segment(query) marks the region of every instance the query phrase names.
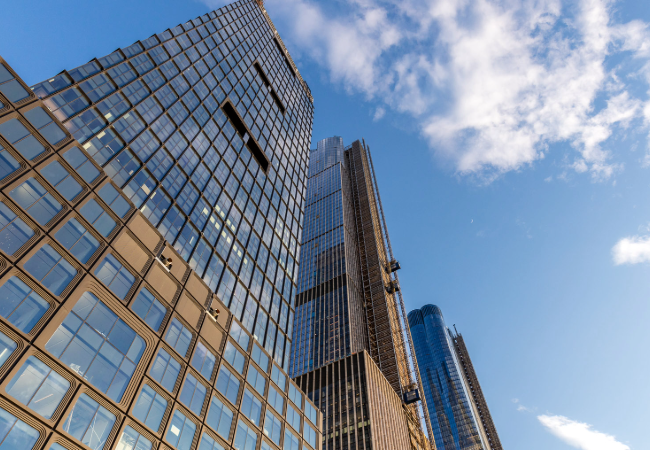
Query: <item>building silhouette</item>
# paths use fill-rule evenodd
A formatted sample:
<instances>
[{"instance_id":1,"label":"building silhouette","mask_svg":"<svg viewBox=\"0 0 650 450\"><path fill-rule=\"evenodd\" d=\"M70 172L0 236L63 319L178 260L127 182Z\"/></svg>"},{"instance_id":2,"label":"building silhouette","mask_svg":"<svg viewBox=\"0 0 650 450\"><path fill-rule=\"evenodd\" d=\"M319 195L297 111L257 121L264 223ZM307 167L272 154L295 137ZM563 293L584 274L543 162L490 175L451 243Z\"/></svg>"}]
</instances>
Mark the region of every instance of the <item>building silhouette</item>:
<instances>
[{"instance_id":1,"label":"building silhouette","mask_svg":"<svg viewBox=\"0 0 650 450\"><path fill-rule=\"evenodd\" d=\"M465 345L461 335L452 333L446 326L440 308L433 305L426 305L419 309L413 310L408 314L415 350L436 444L438 450L502 450L502 448Z\"/></svg>"},{"instance_id":2,"label":"building silhouette","mask_svg":"<svg viewBox=\"0 0 650 450\"><path fill-rule=\"evenodd\" d=\"M409 341L396 272L400 265L392 257L368 147L359 140L345 148L341 137L332 137L320 141L311 155L306 197L305 220L297 294L294 336L289 373L324 414L323 425L324 445L326 449L409 449L429 448L416 403L409 403L411 399L417 400L418 372L410 368L407 348Z\"/></svg>"},{"instance_id":3,"label":"building silhouette","mask_svg":"<svg viewBox=\"0 0 650 450\"><path fill-rule=\"evenodd\" d=\"M289 362L305 190L313 114L313 99L262 5L251 0L237 2L49 78L30 89L4 60L0 59L0 424L1 449L61 450L238 449L321 449L320 412L286 374Z\"/></svg>"}]
</instances>

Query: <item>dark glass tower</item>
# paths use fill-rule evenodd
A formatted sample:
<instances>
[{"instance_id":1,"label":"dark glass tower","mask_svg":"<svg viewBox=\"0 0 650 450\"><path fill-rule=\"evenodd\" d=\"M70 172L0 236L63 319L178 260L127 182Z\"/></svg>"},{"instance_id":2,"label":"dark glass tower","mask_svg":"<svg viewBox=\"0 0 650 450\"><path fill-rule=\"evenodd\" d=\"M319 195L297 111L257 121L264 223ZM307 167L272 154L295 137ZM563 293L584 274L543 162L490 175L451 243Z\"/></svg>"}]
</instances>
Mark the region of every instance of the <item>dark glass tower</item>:
<instances>
[{"instance_id":1,"label":"dark glass tower","mask_svg":"<svg viewBox=\"0 0 650 450\"><path fill-rule=\"evenodd\" d=\"M0 58L0 425L0 447L29 450L143 450L169 448L188 450L321 448L320 417L315 407L286 375L290 354L293 314L313 106L311 95L262 6L254 1L240 1L57 75L29 89Z\"/></svg>"},{"instance_id":2,"label":"dark glass tower","mask_svg":"<svg viewBox=\"0 0 650 450\"><path fill-rule=\"evenodd\" d=\"M464 377L463 370L456 353L453 338L445 323L440 309L433 305L426 305L420 309L411 311L408 317L428 408L437 450L489 450L479 422L477 412Z\"/></svg>"},{"instance_id":3,"label":"dark glass tower","mask_svg":"<svg viewBox=\"0 0 650 450\"><path fill-rule=\"evenodd\" d=\"M411 449L426 448L427 444L418 416L417 405L404 403L402 396L417 386L417 378L409 366L407 354L407 329L403 326L400 307L399 286L392 273L400 266L390 255L385 226L368 148L358 140L345 149L341 137L332 137L319 142L310 159L301 265L298 280L298 292L290 373L324 414L323 429L326 449Z\"/></svg>"}]
</instances>

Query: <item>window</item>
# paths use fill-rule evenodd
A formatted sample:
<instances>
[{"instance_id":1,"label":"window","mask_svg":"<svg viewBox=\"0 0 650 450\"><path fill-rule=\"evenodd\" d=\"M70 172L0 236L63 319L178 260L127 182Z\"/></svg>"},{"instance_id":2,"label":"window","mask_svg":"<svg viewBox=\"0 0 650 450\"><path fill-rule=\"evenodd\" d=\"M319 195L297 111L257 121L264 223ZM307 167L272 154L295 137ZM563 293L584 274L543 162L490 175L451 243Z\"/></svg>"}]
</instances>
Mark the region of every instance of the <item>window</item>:
<instances>
[{"instance_id":1,"label":"window","mask_svg":"<svg viewBox=\"0 0 650 450\"><path fill-rule=\"evenodd\" d=\"M278 413L282 414L284 406L284 398L281 393L276 390L273 386L270 386L268 394L268 402Z\"/></svg>"},{"instance_id":2,"label":"window","mask_svg":"<svg viewBox=\"0 0 650 450\"><path fill-rule=\"evenodd\" d=\"M113 219L95 199L91 199L80 208L80 213L87 221L91 223L100 234L105 237L109 236L117 224Z\"/></svg>"},{"instance_id":3,"label":"window","mask_svg":"<svg viewBox=\"0 0 650 450\"><path fill-rule=\"evenodd\" d=\"M255 449L258 437L254 430L247 426L243 421L239 420L236 433L234 444L234 448L244 450Z\"/></svg>"},{"instance_id":4,"label":"window","mask_svg":"<svg viewBox=\"0 0 650 450\"><path fill-rule=\"evenodd\" d=\"M252 393L247 389L245 389L242 401L241 412L248 418L256 425L260 425L261 404L260 400Z\"/></svg>"},{"instance_id":5,"label":"window","mask_svg":"<svg viewBox=\"0 0 650 450\"><path fill-rule=\"evenodd\" d=\"M71 252L81 263L85 264L96 251L99 247L99 241L79 222L72 217L54 236L60 244Z\"/></svg>"},{"instance_id":6,"label":"window","mask_svg":"<svg viewBox=\"0 0 650 450\"><path fill-rule=\"evenodd\" d=\"M148 385L145 385L143 388L133 409L133 415L148 427L155 432L158 432L163 417L169 403L164 398Z\"/></svg>"},{"instance_id":7,"label":"window","mask_svg":"<svg viewBox=\"0 0 650 450\"><path fill-rule=\"evenodd\" d=\"M62 121L65 120L86 108L90 103L85 98L79 89L74 87L42 101L56 117ZM33 92L37 92L38 88L36 87ZM48 95L47 93L43 93L43 95Z\"/></svg>"},{"instance_id":8,"label":"window","mask_svg":"<svg viewBox=\"0 0 650 450\"><path fill-rule=\"evenodd\" d=\"M23 156L29 160L33 160L44 152L45 148L18 119L12 119L0 124L0 134Z\"/></svg>"},{"instance_id":9,"label":"window","mask_svg":"<svg viewBox=\"0 0 650 450\"><path fill-rule=\"evenodd\" d=\"M228 440L233 417L232 411L215 396L213 396L210 405L210 409L205 423L209 426L225 439Z\"/></svg>"},{"instance_id":10,"label":"window","mask_svg":"<svg viewBox=\"0 0 650 450\"><path fill-rule=\"evenodd\" d=\"M249 335L246 333L236 321L232 321L231 329L230 334L235 340L244 350L248 350L248 346L250 339Z\"/></svg>"},{"instance_id":11,"label":"window","mask_svg":"<svg viewBox=\"0 0 650 450\"><path fill-rule=\"evenodd\" d=\"M286 388L286 375L284 375L278 367L274 364L273 365L271 373L271 380L284 392Z\"/></svg>"},{"instance_id":12,"label":"window","mask_svg":"<svg viewBox=\"0 0 650 450\"><path fill-rule=\"evenodd\" d=\"M5 450L11 450L16 449L29 450L33 448L40 436L39 432L0 407L0 449Z\"/></svg>"},{"instance_id":13,"label":"window","mask_svg":"<svg viewBox=\"0 0 650 450\"><path fill-rule=\"evenodd\" d=\"M58 161L54 161L41 170L41 173L46 180L52 184L59 193L65 198L70 201L82 192L82 187Z\"/></svg>"},{"instance_id":14,"label":"window","mask_svg":"<svg viewBox=\"0 0 650 450\"><path fill-rule=\"evenodd\" d=\"M6 392L15 399L46 419L50 419L63 398L70 387L70 382L60 375L37 358L32 356L27 359L23 365L6 387Z\"/></svg>"},{"instance_id":15,"label":"window","mask_svg":"<svg viewBox=\"0 0 650 450\"><path fill-rule=\"evenodd\" d=\"M226 346L223 355L224 359L230 363L235 370L239 373L243 373L243 371L246 359L244 355L240 351L236 349L234 345L229 341Z\"/></svg>"},{"instance_id":16,"label":"window","mask_svg":"<svg viewBox=\"0 0 650 450\"><path fill-rule=\"evenodd\" d=\"M166 437L167 442L178 450L190 450L193 439L196 429L196 425L178 410L176 410L170 424Z\"/></svg>"},{"instance_id":17,"label":"window","mask_svg":"<svg viewBox=\"0 0 650 450\"><path fill-rule=\"evenodd\" d=\"M45 348L53 355L114 401L120 402L123 394L145 349L145 343L143 339L92 293L85 292L46 344Z\"/></svg>"},{"instance_id":18,"label":"window","mask_svg":"<svg viewBox=\"0 0 650 450\"><path fill-rule=\"evenodd\" d=\"M205 347L205 346L202 342L198 342L194 355L190 364L203 375L207 380L211 380L212 373L215 365L216 359L215 355Z\"/></svg>"},{"instance_id":19,"label":"window","mask_svg":"<svg viewBox=\"0 0 650 450\"><path fill-rule=\"evenodd\" d=\"M24 264L24 268L47 288L56 295L60 295L77 274L77 270L53 248L48 243L42 247Z\"/></svg>"},{"instance_id":20,"label":"window","mask_svg":"<svg viewBox=\"0 0 650 450\"><path fill-rule=\"evenodd\" d=\"M199 449L200 450L224 450L224 447L217 442L213 439L206 433L204 433L202 437L201 443Z\"/></svg>"},{"instance_id":21,"label":"window","mask_svg":"<svg viewBox=\"0 0 650 450\"><path fill-rule=\"evenodd\" d=\"M164 349L160 349L150 371L150 374L153 379L157 381L166 389L170 392L173 392L181 367L181 365L168 353Z\"/></svg>"},{"instance_id":22,"label":"window","mask_svg":"<svg viewBox=\"0 0 650 450\"><path fill-rule=\"evenodd\" d=\"M153 446L151 442L146 438L140 434L131 427L127 426L124 430L116 448L120 450L151 450Z\"/></svg>"},{"instance_id":23,"label":"window","mask_svg":"<svg viewBox=\"0 0 650 450\"><path fill-rule=\"evenodd\" d=\"M63 154L63 157L77 173L79 175L89 184L93 182L100 174L99 170L94 166L81 150L77 147L74 147Z\"/></svg>"},{"instance_id":24,"label":"window","mask_svg":"<svg viewBox=\"0 0 650 450\"><path fill-rule=\"evenodd\" d=\"M116 90L114 85L105 74L100 74L84 82L80 83L80 87L92 102L96 102L107 95Z\"/></svg>"},{"instance_id":25,"label":"window","mask_svg":"<svg viewBox=\"0 0 650 450\"><path fill-rule=\"evenodd\" d=\"M303 398L301 393L293 384L289 384L289 391L288 396L291 401L297 406L302 409L302 398Z\"/></svg>"},{"instance_id":26,"label":"window","mask_svg":"<svg viewBox=\"0 0 650 450\"><path fill-rule=\"evenodd\" d=\"M184 326L181 323L176 317L172 321L165 338L168 344L172 346L180 355L184 356L186 355L192 340L192 333Z\"/></svg>"},{"instance_id":27,"label":"window","mask_svg":"<svg viewBox=\"0 0 650 450\"><path fill-rule=\"evenodd\" d=\"M0 181L6 177L14 172L20 168L20 164L18 162L5 148L0 145Z\"/></svg>"},{"instance_id":28,"label":"window","mask_svg":"<svg viewBox=\"0 0 650 450\"><path fill-rule=\"evenodd\" d=\"M266 384L266 380L262 374L253 366L249 365L247 377L247 381L260 395L264 395L265 386Z\"/></svg>"},{"instance_id":29,"label":"window","mask_svg":"<svg viewBox=\"0 0 650 450\"><path fill-rule=\"evenodd\" d=\"M159 301L155 298L147 288L143 288L134 301L132 305L132 310L150 326L154 331L158 331L163 320L167 313L166 307Z\"/></svg>"},{"instance_id":30,"label":"window","mask_svg":"<svg viewBox=\"0 0 650 450\"><path fill-rule=\"evenodd\" d=\"M16 348L17 348L17 344L10 338L6 335L0 331L0 367L4 364L11 355Z\"/></svg>"},{"instance_id":31,"label":"window","mask_svg":"<svg viewBox=\"0 0 650 450\"><path fill-rule=\"evenodd\" d=\"M9 193L9 196L24 209L41 225L45 225L62 209L62 205L34 178L29 178Z\"/></svg>"},{"instance_id":32,"label":"window","mask_svg":"<svg viewBox=\"0 0 650 450\"><path fill-rule=\"evenodd\" d=\"M313 406L308 402L306 402L305 405L305 409L304 409L306 417L315 425L317 424L317 411L315 407Z\"/></svg>"},{"instance_id":33,"label":"window","mask_svg":"<svg viewBox=\"0 0 650 450\"><path fill-rule=\"evenodd\" d=\"M34 291L30 287L17 277L12 276L5 284L0 287L0 315L6 319L17 328L26 333L30 333L35 325L47 311L50 307L50 304Z\"/></svg>"},{"instance_id":34,"label":"window","mask_svg":"<svg viewBox=\"0 0 650 450\"><path fill-rule=\"evenodd\" d=\"M82 394L77 401L62 427L64 431L68 433L83 444L88 446L94 450L99 450L103 449L107 439L115 423L116 416L86 394Z\"/></svg>"},{"instance_id":35,"label":"window","mask_svg":"<svg viewBox=\"0 0 650 450\"><path fill-rule=\"evenodd\" d=\"M222 366L219 373L216 385L216 389L220 392L229 400L234 404L237 404L237 399L240 382L225 366Z\"/></svg>"},{"instance_id":36,"label":"window","mask_svg":"<svg viewBox=\"0 0 650 450\"><path fill-rule=\"evenodd\" d=\"M29 97L28 93L9 71L4 65L0 64L0 90L8 99L14 103Z\"/></svg>"},{"instance_id":37,"label":"window","mask_svg":"<svg viewBox=\"0 0 650 450\"><path fill-rule=\"evenodd\" d=\"M60 127L47 113L42 107L37 107L23 113L33 127L37 129L41 134L50 144L55 145L66 137L65 132Z\"/></svg>"},{"instance_id":38,"label":"window","mask_svg":"<svg viewBox=\"0 0 650 450\"><path fill-rule=\"evenodd\" d=\"M300 443L299 438L287 429L285 427L285 434L284 441L283 450L299 450L300 446Z\"/></svg>"},{"instance_id":39,"label":"window","mask_svg":"<svg viewBox=\"0 0 650 450\"><path fill-rule=\"evenodd\" d=\"M288 405L286 414L287 422L298 432L300 432L301 417L299 413L295 408L290 405Z\"/></svg>"},{"instance_id":40,"label":"window","mask_svg":"<svg viewBox=\"0 0 650 450\"><path fill-rule=\"evenodd\" d=\"M305 440L311 447L315 449L316 447L316 441L317 437L316 430L309 425L310 424L305 423L303 434L303 436Z\"/></svg>"},{"instance_id":41,"label":"window","mask_svg":"<svg viewBox=\"0 0 650 450\"><path fill-rule=\"evenodd\" d=\"M123 301L135 282L135 278L112 254L108 254L100 263L94 273L99 279L103 283L120 299Z\"/></svg>"},{"instance_id":42,"label":"window","mask_svg":"<svg viewBox=\"0 0 650 450\"><path fill-rule=\"evenodd\" d=\"M98 134L89 141L82 145L83 147L88 153L98 164L103 165L124 147L124 143L112 129L106 129Z\"/></svg>"},{"instance_id":43,"label":"window","mask_svg":"<svg viewBox=\"0 0 650 450\"><path fill-rule=\"evenodd\" d=\"M118 217L123 218L130 209L128 202L117 190L114 186L109 183L102 187L99 191L99 195L104 201L113 211Z\"/></svg>"},{"instance_id":44,"label":"window","mask_svg":"<svg viewBox=\"0 0 650 450\"><path fill-rule=\"evenodd\" d=\"M252 358L263 370L265 372L268 370L269 358L262 350L260 346L254 343L251 354Z\"/></svg>"},{"instance_id":45,"label":"window","mask_svg":"<svg viewBox=\"0 0 650 450\"><path fill-rule=\"evenodd\" d=\"M188 374L185 381L179 400L189 408L193 412L198 415L200 415L206 394L206 389L192 374Z\"/></svg>"},{"instance_id":46,"label":"window","mask_svg":"<svg viewBox=\"0 0 650 450\"><path fill-rule=\"evenodd\" d=\"M34 235L34 231L7 206L0 201L0 249L11 256L17 251Z\"/></svg>"},{"instance_id":47,"label":"window","mask_svg":"<svg viewBox=\"0 0 650 450\"><path fill-rule=\"evenodd\" d=\"M270 439L277 445L280 445L281 432L282 426L282 421L274 415L271 411L267 409L266 412L264 426L263 430L265 435Z\"/></svg>"}]
</instances>

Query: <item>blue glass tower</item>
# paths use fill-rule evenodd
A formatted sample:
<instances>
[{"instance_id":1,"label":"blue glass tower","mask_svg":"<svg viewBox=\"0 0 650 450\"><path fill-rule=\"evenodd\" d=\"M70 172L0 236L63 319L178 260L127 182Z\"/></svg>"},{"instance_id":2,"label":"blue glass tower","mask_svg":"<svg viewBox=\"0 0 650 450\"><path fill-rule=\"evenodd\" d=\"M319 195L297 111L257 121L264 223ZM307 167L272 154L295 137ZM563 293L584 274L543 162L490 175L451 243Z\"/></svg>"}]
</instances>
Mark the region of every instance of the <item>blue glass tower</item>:
<instances>
[{"instance_id":1,"label":"blue glass tower","mask_svg":"<svg viewBox=\"0 0 650 450\"><path fill-rule=\"evenodd\" d=\"M426 305L420 309L411 311L408 318L428 409L437 450L488 450L487 446L483 443L475 410L472 406L471 398L463 378L463 373L454 349L453 339L446 325L440 308L433 305Z\"/></svg>"}]
</instances>

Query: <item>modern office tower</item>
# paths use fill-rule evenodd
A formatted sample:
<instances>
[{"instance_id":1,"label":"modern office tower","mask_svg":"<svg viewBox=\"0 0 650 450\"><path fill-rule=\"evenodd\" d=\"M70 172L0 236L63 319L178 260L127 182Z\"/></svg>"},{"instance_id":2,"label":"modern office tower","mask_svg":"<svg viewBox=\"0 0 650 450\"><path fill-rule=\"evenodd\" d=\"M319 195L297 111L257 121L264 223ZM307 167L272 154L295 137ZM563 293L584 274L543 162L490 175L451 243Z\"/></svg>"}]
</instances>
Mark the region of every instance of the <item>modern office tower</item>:
<instances>
[{"instance_id":1,"label":"modern office tower","mask_svg":"<svg viewBox=\"0 0 650 450\"><path fill-rule=\"evenodd\" d=\"M417 359L436 444L438 450L493 450L502 446L492 447L480 419L479 411L471 394L470 387L465 378L462 361L457 354L453 336L446 326L440 307L426 304L423 308L411 311L408 316Z\"/></svg>"},{"instance_id":2,"label":"modern office tower","mask_svg":"<svg viewBox=\"0 0 650 450\"><path fill-rule=\"evenodd\" d=\"M49 79L29 89L2 59L0 63L0 445L3 449L66 450L139 450L175 448L179 450L256 449L321 449L320 413L286 375L289 354L294 294L313 106L311 96L264 10L255 1L238 2Z\"/></svg>"},{"instance_id":3,"label":"modern office tower","mask_svg":"<svg viewBox=\"0 0 650 450\"><path fill-rule=\"evenodd\" d=\"M311 154L300 267L290 374L324 414L323 430L325 449L346 449L404 450L429 448L418 415L417 404L407 404L403 394L414 395L417 378L409 368L406 346L408 330L403 327L397 293L399 286L390 273L400 267L387 248L387 237L368 148L358 140L345 149L341 137L332 137L319 142Z\"/></svg>"},{"instance_id":4,"label":"modern office tower","mask_svg":"<svg viewBox=\"0 0 650 450\"><path fill-rule=\"evenodd\" d=\"M459 362L463 370L464 380L466 384L472 400L472 405L476 410L478 424L481 432L487 444L486 447L492 450L503 450L501 443L479 382L462 335L456 332L452 335L453 339L455 352Z\"/></svg>"}]
</instances>

